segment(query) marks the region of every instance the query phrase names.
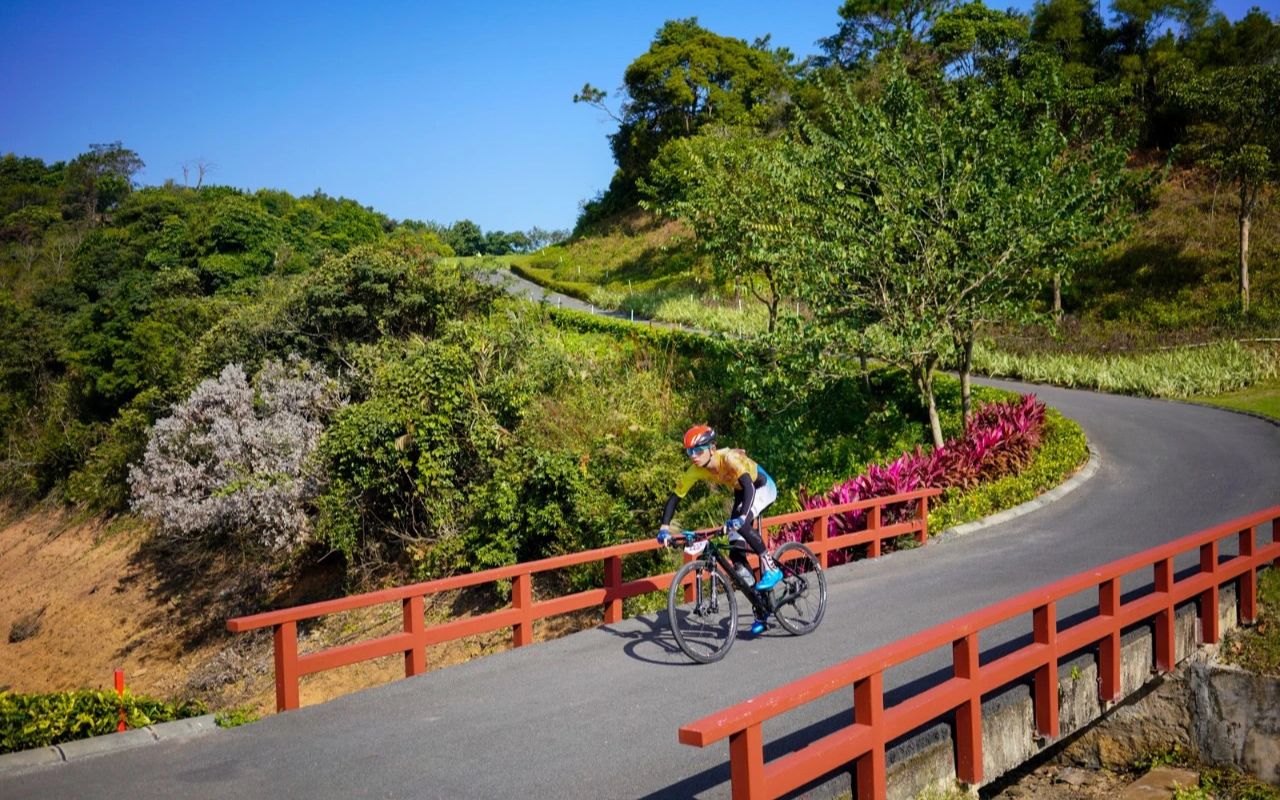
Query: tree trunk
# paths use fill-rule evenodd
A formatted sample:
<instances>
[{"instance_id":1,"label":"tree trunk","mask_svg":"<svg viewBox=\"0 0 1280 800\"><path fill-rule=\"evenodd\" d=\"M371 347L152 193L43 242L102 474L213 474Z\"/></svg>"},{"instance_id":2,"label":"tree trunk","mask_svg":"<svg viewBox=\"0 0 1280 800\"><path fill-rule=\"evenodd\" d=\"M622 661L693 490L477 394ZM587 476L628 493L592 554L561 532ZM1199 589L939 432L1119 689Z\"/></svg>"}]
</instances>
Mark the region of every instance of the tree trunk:
<instances>
[{"instance_id":1,"label":"tree trunk","mask_svg":"<svg viewBox=\"0 0 1280 800\"><path fill-rule=\"evenodd\" d=\"M1251 215L1243 207L1243 190L1242 193L1242 210L1240 216L1239 256L1239 272L1241 308L1244 313L1249 312L1249 294L1248 253Z\"/></svg>"},{"instance_id":2,"label":"tree trunk","mask_svg":"<svg viewBox=\"0 0 1280 800\"><path fill-rule=\"evenodd\" d=\"M868 359L866 352L859 352L859 360L864 386L865 392L869 398L872 392L869 376Z\"/></svg>"},{"instance_id":3,"label":"tree trunk","mask_svg":"<svg viewBox=\"0 0 1280 800\"><path fill-rule=\"evenodd\" d=\"M960 371L962 413L962 424L967 427L971 411L971 383L972 355L976 330L971 330L961 344L961 355Z\"/></svg>"},{"instance_id":4,"label":"tree trunk","mask_svg":"<svg viewBox=\"0 0 1280 800\"><path fill-rule=\"evenodd\" d=\"M1052 286L1053 315L1056 320L1061 320L1062 314L1061 291L1061 273L1054 273L1053 277Z\"/></svg>"},{"instance_id":5,"label":"tree trunk","mask_svg":"<svg viewBox=\"0 0 1280 800\"><path fill-rule=\"evenodd\" d=\"M936 364L936 358L931 358L912 368L916 384L927 409L934 447L941 447L943 443L941 428L932 385L933 371Z\"/></svg>"}]
</instances>

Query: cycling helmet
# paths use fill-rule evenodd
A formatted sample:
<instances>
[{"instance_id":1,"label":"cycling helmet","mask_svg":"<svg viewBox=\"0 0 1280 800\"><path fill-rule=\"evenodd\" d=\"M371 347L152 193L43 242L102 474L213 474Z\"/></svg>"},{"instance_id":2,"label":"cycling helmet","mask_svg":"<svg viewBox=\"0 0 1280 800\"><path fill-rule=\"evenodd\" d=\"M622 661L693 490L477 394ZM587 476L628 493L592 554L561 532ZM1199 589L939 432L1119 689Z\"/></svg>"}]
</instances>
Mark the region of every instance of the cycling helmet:
<instances>
[{"instance_id":1,"label":"cycling helmet","mask_svg":"<svg viewBox=\"0 0 1280 800\"><path fill-rule=\"evenodd\" d=\"M716 438L715 431L706 424L692 426L684 435L684 447L687 449L715 444Z\"/></svg>"}]
</instances>

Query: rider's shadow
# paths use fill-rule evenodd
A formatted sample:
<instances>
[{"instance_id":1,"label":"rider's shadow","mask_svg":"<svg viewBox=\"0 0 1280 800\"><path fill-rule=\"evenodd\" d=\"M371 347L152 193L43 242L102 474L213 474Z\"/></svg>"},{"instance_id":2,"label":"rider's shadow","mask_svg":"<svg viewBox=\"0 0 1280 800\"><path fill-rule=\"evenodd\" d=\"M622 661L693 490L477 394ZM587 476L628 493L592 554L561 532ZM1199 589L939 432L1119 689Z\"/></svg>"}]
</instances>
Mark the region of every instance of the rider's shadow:
<instances>
[{"instance_id":1,"label":"rider's shadow","mask_svg":"<svg viewBox=\"0 0 1280 800\"><path fill-rule=\"evenodd\" d=\"M624 651L629 657L647 663L676 666L700 666L681 650L671 630L669 613L664 609L649 615L628 618L621 623L602 625L599 629L626 640ZM749 638L746 633L752 622L753 616L750 610L739 610L737 639ZM775 630L771 628L766 637Z\"/></svg>"}]
</instances>

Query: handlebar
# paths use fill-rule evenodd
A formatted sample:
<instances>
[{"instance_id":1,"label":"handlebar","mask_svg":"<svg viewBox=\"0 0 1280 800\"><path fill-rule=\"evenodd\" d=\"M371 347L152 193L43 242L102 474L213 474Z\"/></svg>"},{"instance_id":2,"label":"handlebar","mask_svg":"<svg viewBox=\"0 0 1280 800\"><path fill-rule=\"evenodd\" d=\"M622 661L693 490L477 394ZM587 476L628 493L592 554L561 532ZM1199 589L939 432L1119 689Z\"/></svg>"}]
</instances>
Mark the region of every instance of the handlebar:
<instances>
[{"instance_id":1,"label":"handlebar","mask_svg":"<svg viewBox=\"0 0 1280 800\"><path fill-rule=\"evenodd\" d=\"M723 527L704 531L700 531L686 530L670 533L670 537L668 547L680 545L681 546L687 546L700 540L709 539L714 536L721 535L724 531Z\"/></svg>"}]
</instances>

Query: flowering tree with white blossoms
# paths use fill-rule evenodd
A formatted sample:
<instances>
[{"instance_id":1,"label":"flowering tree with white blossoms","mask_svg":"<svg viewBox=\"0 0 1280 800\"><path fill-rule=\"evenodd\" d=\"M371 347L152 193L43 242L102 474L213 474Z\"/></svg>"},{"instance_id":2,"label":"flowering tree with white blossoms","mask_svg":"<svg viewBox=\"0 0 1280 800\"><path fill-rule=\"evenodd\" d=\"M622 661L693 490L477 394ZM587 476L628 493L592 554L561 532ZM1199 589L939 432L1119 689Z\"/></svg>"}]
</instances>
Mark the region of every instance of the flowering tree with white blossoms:
<instances>
[{"instance_id":1,"label":"flowering tree with white blossoms","mask_svg":"<svg viewBox=\"0 0 1280 800\"><path fill-rule=\"evenodd\" d=\"M155 423L141 464L131 468L129 477L134 511L157 523L161 535L173 541L194 544L225 536L245 546L263 547L276 552L289 552L306 540L309 530L307 507L323 488L323 473L312 456L329 416L344 403L338 384L319 368L294 358L287 364L269 360L250 384L240 364L227 364L218 378L202 381L184 403L174 404L171 415Z\"/></svg>"}]
</instances>

